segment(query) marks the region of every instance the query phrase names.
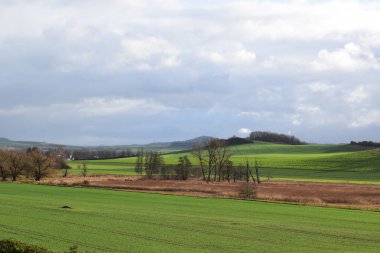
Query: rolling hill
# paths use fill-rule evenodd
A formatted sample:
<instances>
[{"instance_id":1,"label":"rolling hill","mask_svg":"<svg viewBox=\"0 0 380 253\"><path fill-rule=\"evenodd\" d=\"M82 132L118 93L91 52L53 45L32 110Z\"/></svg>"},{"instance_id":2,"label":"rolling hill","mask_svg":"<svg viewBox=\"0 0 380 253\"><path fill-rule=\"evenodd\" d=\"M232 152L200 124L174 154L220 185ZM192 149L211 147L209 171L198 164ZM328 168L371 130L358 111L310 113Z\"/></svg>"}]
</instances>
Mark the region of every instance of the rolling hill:
<instances>
[{"instance_id":1,"label":"rolling hill","mask_svg":"<svg viewBox=\"0 0 380 253\"><path fill-rule=\"evenodd\" d=\"M235 165L244 164L247 160L252 164L257 160L260 164L262 176L266 178L288 180L340 181L349 182L365 182L380 183L380 153L375 149L358 145L321 145L317 144L311 145L301 145L297 146L267 143L261 142L262 143L249 144L234 146L228 148L232 155L231 158ZM73 161L69 164L74 168L79 164L86 163L89 167L90 173L99 174L134 174L134 165L136 158L132 157L128 158L124 158L105 160ZM198 161L193 157L189 151L182 151L164 154L163 158L166 164L176 164L180 156L188 155L194 166L198 165ZM76 172L75 168L72 172Z\"/></svg>"}]
</instances>

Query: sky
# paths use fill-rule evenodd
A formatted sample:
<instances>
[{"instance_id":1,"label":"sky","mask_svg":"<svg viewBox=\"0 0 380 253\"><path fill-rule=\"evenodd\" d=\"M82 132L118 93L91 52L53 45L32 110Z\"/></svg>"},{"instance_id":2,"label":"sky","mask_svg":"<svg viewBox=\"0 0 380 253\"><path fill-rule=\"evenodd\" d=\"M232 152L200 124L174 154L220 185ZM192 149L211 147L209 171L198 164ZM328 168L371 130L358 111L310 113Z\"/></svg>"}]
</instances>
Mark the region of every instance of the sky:
<instances>
[{"instance_id":1,"label":"sky","mask_svg":"<svg viewBox=\"0 0 380 253\"><path fill-rule=\"evenodd\" d=\"M79 145L108 145L142 143L161 141L184 140L203 135L225 138L234 135L245 137L252 131L269 131L291 134L311 143L340 143L364 140L380 141L380 1L318 1L296 0L292 1L162 0L0 0L0 136L16 140L30 140Z\"/></svg>"}]
</instances>

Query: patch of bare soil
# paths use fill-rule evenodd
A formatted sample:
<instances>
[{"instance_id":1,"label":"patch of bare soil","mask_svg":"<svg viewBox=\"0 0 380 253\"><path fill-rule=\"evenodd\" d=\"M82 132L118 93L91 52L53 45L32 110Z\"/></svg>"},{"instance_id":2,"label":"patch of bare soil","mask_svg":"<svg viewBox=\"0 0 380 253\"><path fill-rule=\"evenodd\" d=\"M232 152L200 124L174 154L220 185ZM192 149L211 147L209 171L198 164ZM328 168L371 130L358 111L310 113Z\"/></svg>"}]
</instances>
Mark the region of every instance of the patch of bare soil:
<instances>
[{"instance_id":1,"label":"patch of bare soil","mask_svg":"<svg viewBox=\"0 0 380 253\"><path fill-rule=\"evenodd\" d=\"M275 201L297 203L310 205L342 207L363 209L370 210L380 210L380 185L375 185L336 183L304 182L287 181L265 181L258 185L257 190L257 198L261 200ZM186 181L170 180L150 179L134 176L92 176L84 177L72 175L68 178L56 177L49 178L39 182L41 184L104 188L135 191L148 192L205 197L239 198L242 182L211 182L207 183L201 180L191 179Z\"/></svg>"}]
</instances>

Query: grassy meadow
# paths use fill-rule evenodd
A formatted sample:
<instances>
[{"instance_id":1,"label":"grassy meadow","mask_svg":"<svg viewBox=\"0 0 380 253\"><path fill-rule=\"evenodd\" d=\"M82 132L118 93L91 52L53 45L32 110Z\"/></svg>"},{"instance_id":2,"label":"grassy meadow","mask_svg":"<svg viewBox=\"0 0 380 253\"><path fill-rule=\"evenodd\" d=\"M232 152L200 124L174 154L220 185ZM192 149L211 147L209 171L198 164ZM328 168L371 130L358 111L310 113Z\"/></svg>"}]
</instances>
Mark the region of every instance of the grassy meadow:
<instances>
[{"instance_id":1,"label":"grassy meadow","mask_svg":"<svg viewBox=\"0 0 380 253\"><path fill-rule=\"evenodd\" d=\"M286 180L308 180L325 181L354 182L375 183L380 182L380 152L373 151L369 148L355 145L301 145L297 146L265 143L250 144L228 147L232 155L231 159L235 165L242 164L247 160L253 164L255 160L259 161L262 168L261 173L264 178L268 178ZM69 163L73 168L72 173L80 173L76 169L77 165L85 162L88 166L90 174L111 174L134 175L134 164L136 159L132 157L130 158L125 158L105 160L73 161ZM187 150L180 152L169 153L162 155L166 164L176 164L180 156L187 155L191 158L193 164L197 166L198 162Z\"/></svg>"},{"instance_id":2,"label":"grassy meadow","mask_svg":"<svg viewBox=\"0 0 380 253\"><path fill-rule=\"evenodd\" d=\"M270 203L265 202L202 198L153 194L84 188L76 188L8 183L0 183L0 238L13 238L21 241L40 245L59 252L66 250L73 244L78 245L81 252L243 252L319 252L323 253L334 252L378 252L380 245L380 213L376 212ZM73 209L62 209L62 205L68 205Z\"/></svg>"}]
</instances>

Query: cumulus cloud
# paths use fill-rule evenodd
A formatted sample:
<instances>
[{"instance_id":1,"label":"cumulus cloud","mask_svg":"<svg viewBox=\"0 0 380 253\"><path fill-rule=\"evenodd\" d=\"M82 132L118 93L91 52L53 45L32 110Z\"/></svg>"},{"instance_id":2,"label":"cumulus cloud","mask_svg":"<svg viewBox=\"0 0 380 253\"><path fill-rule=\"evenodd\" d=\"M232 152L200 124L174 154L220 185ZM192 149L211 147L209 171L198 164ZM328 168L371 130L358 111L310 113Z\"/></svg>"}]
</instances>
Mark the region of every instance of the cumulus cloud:
<instances>
[{"instance_id":1,"label":"cumulus cloud","mask_svg":"<svg viewBox=\"0 0 380 253\"><path fill-rule=\"evenodd\" d=\"M243 49L237 51L229 53L211 52L204 52L201 54L203 58L215 64L232 65L242 65L251 64L255 62L256 60L256 54L252 52Z\"/></svg>"},{"instance_id":2,"label":"cumulus cloud","mask_svg":"<svg viewBox=\"0 0 380 253\"><path fill-rule=\"evenodd\" d=\"M378 2L349 1L336 1L242 1L230 2L220 7L220 11L227 14L230 19L236 19L237 21L229 26L229 33L234 36L248 40L266 39L267 40L342 40L351 37L354 32L365 31L365 36L378 32L378 28L373 21L379 19L378 14L380 7Z\"/></svg>"},{"instance_id":3,"label":"cumulus cloud","mask_svg":"<svg viewBox=\"0 0 380 253\"><path fill-rule=\"evenodd\" d=\"M248 128L240 128L238 131L239 134L244 135L249 135L252 131Z\"/></svg>"},{"instance_id":4,"label":"cumulus cloud","mask_svg":"<svg viewBox=\"0 0 380 253\"><path fill-rule=\"evenodd\" d=\"M122 63L131 64L136 64L136 66L140 66L143 64L152 68L157 67L175 67L180 65L179 55L180 51L176 47L166 40L162 38L152 37L145 37L141 38L127 38L122 40L122 51L120 55L119 61Z\"/></svg>"},{"instance_id":5,"label":"cumulus cloud","mask_svg":"<svg viewBox=\"0 0 380 253\"><path fill-rule=\"evenodd\" d=\"M321 116L321 110L318 106L306 105L300 105L296 107L296 113L293 115L292 120L292 124L296 125L300 125L306 121L307 126L308 125L318 125L323 124L323 122Z\"/></svg>"},{"instance_id":6,"label":"cumulus cloud","mask_svg":"<svg viewBox=\"0 0 380 253\"><path fill-rule=\"evenodd\" d=\"M353 128L357 128L366 127L370 125L374 125L379 126L380 124L380 110L369 110L371 111L363 112L349 125Z\"/></svg>"},{"instance_id":7,"label":"cumulus cloud","mask_svg":"<svg viewBox=\"0 0 380 253\"><path fill-rule=\"evenodd\" d=\"M367 49L365 49L359 45L352 43L348 43L342 48L333 51L323 50L319 51L317 59L312 62L312 68L318 71L333 70L338 70L352 72L365 70L372 69L378 69L380 66L378 60L372 52Z\"/></svg>"},{"instance_id":8,"label":"cumulus cloud","mask_svg":"<svg viewBox=\"0 0 380 253\"><path fill-rule=\"evenodd\" d=\"M363 86L360 86L354 90L353 91L349 93L347 100L348 102L353 103L359 103L365 100L369 97L369 95L365 90Z\"/></svg>"},{"instance_id":9,"label":"cumulus cloud","mask_svg":"<svg viewBox=\"0 0 380 253\"><path fill-rule=\"evenodd\" d=\"M321 82L316 82L308 84L308 85L310 89L313 93L321 93L331 91L336 88L336 86L328 84Z\"/></svg>"}]
</instances>

